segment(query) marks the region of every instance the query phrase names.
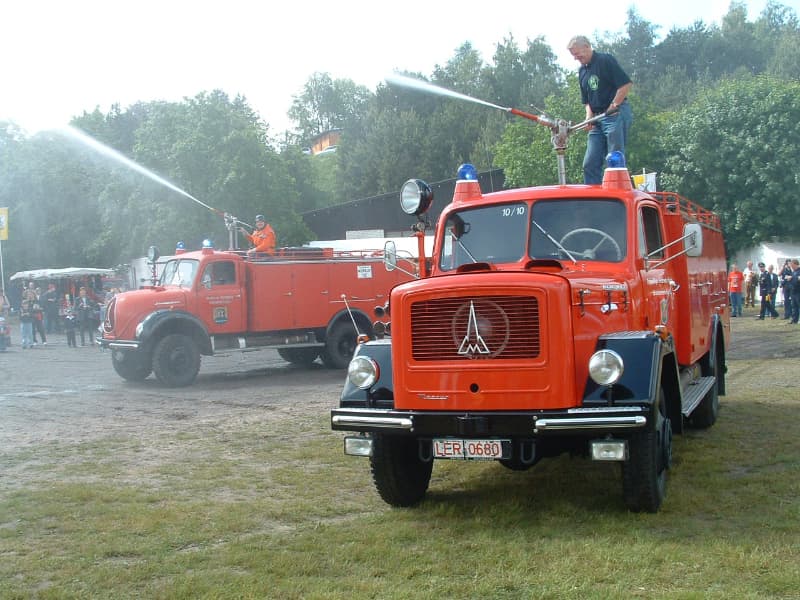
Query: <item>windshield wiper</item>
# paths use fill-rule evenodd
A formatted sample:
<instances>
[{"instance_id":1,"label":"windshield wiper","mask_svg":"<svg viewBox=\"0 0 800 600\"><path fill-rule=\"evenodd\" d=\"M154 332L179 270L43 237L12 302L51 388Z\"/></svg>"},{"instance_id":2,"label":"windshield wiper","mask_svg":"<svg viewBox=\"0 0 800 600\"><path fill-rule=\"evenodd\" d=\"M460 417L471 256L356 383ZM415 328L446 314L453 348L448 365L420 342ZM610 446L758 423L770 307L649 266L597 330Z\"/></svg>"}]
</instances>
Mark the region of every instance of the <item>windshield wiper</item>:
<instances>
[{"instance_id":1,"label":"windshield wiper","mask_svg":"<svg viewBox=\"0 0 800 600\"><path fill-rule=\"evenodd\" d=\"M471 259L473 263L479 262L466 247L461 241L459 237L451 230L449 233L451 237L458 245L467 255Z\"/></svg>"},{"instance_id":2,"label":"windshield wiper","mask_svg":"<svg viewBox=\"0 0 800 600\"><path fill-rule=\"evenodd\" d=\"M558 249L564 253L571 259L573 263L577 264L577 261L573 255L534 220L532 218L531 223L536 226Z\"/></svg>"}]
</instances>

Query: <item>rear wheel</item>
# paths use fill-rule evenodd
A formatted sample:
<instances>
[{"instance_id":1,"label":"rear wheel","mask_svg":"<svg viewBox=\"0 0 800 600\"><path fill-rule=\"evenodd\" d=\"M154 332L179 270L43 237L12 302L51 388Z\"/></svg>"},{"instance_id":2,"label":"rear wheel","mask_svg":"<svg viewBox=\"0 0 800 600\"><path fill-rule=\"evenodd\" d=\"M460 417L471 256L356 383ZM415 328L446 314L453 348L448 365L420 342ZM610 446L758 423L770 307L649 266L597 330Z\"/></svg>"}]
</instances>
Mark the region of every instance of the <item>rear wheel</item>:
<instances>
[{"instance_id":1,"label":"rear wheel","mask_svg":"<svg viewBox=\"0 0 800 600\"><path fill-rule=\"evenodd\" d=\"M319 355L319 348L315 347L308 347L304 348L279 348L278 351L279 355L286 361L292 364L302 366L308 366L312 364Z\"/></svg>"},{"instance_id":2,"label":"rear wheel","mask_svg":"<svg viewBox=\"0 0 800 600\"><path fill-rule=\"evenodd\" d=\"M357 337L354 326L348 322L342 321L333 326L326 340L326 345L322 355L322 360L327 367L337 369L346 369L353 356L356 347Z\"/></svg>"},{"instance_id":3,"label":"rear wheel","mask_svg":"<svg viewBox=\"0 0 800 600\"><path fill-rule=\"evenodd\" d=\"M416 504L422 500L428 488L432 472L433 460L426 461L420 460L418 442L415 438L373 434L373 454L370 460L372 475L375 486L382 499L392 506L407 507Z\"/></svg>"},{"instance_id":4,"label":"rear wheel","mask_svg":"<svg viewBox=\"0 0 800 600\"><path fill-rule=\"evenodd\" d=\"M655 416L655 423L646 425L647 429L634 435L629 441L629 459L622 463L623 491L625 503L629 510L636 512L644 511L654 513L658 511L666 495L666 477L672 461L672 435L671 422L666 416L663 390L660 390L657 409L653 411Z\"/></svg>"},{"instance_id":5,"label":"rear wheel","mask_svg":"<svg viewBox=\"0 0 800 600\"><path fill-rule=\"evenodd\" d=\"M130 381L141 381L147 378L152 370L148 357L137 352L129 350L113 349L111 354L113 369L124 379Z\"/></svg>"},{"instance_id":6,"label":"rear wheel","mask_svg":"<svg viewBox=\"0 0 800 600\"><path fill-rule=\"evenodd\" d=\"M158 342L153 353L153 369L157 378L164 384L171 387L182 387L190 385L198 375L200 364L200 352L191 337L181 334L170 334Z\"/></svg>"}]
</instances>

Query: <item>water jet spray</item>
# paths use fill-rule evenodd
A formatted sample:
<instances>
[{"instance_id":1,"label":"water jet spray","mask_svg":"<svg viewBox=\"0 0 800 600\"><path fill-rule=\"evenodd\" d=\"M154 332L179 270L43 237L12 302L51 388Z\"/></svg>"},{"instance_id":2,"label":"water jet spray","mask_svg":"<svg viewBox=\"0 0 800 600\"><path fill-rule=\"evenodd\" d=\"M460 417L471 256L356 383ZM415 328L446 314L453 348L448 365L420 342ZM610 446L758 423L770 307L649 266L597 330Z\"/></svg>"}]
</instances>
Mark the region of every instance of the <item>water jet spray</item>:
<instances>
[{"instance_id":1,"label":"water jet spray","mask_svg":"<svg viewBox=\"0 0 800 600\"><path fill-rule=\"evenodd\" d=\"M511 107L504 107L423 81L394 73L386 78L386 82L390 85L394 85L437 95L470 102L503 111L532 121L549 128L551 132L551 141L557 155L559 185L566 185L566 177L565 156L569 136L576 131L582 130L606 116L607 111L575 124L568 120L530 113Z\"/></svg>"},{"instance_id":2,"label":"water jet spray","mask_svg":"<svg viewBox=\"0 0 800 600\"><path fill-rule=\"evenodd\" d=\"M239 225L244 225L252 229L252 225L238 219L229 213L217 209L206 204L164 178L127 157L118 151L100 142L74 126L57 127L55 130L77 141L103 155L112 159L162 185L184 196L217 215L222 217L229 235L229 249L233 250L236 246L236 232Z\"/></svg>"}]
</instances>

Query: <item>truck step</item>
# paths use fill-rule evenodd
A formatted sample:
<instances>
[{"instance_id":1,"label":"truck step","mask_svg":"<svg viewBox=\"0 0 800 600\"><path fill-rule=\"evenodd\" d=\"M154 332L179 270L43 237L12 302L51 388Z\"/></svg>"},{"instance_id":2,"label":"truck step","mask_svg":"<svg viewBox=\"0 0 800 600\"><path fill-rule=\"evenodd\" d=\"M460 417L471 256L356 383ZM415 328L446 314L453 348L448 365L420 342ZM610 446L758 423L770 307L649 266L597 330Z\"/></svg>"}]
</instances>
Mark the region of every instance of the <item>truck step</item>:
<instances>
[{"instance_id":1,"label":"truck step","mask_svg":"<svg viewBox=\"0 0 800 600\"><path fill-rule=\"evenodd\" d=\"M707 393L715 384L716 378L711 375L706 377L702 377L693 382L683 390L682 409L683 416L689 416L692 412L700 403Z\"/></svg>"}]
</instances>

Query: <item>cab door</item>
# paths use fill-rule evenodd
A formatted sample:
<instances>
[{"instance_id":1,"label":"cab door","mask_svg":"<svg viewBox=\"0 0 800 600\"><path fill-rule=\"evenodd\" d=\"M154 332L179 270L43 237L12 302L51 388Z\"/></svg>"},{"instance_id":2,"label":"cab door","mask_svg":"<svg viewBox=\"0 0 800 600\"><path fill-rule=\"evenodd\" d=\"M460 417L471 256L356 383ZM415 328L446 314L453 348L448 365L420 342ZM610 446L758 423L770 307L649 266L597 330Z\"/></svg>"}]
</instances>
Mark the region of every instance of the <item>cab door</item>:
<instances>
[{"instance_id":1,"label":"cab door","mask_svg":"<svg viewBox=\"0 0 800 600\"><path fill-rule=\"evenodd\" d=\"M639 208L638 223L639 245L639 255L644 261L644 267L640 272L643 289L643 295L646 327L651 329L659 325L666 326L670 329L676 326L675 319L674 293L677 289L675 283L670 276L669 263L658 265L666 258L664 230L661 221L659 209L654 206L644 205Z\"/></svg>"},{"instance_id":2,"label":"cab door","mask_svg":"<svg viewBox=\"0 0 800 600\"><path fill-rule=\"evenodd\" d=\"M197 314L202 319L211 335L239 333L246 330L246 322L245 301L243 291L242 270L237 268L237 262L222 259L209 262L205 264L198 280L197 301Z\"/></svg>"}]
</instances>

